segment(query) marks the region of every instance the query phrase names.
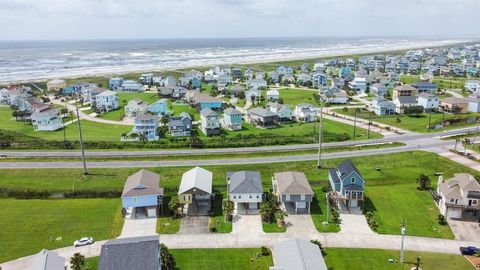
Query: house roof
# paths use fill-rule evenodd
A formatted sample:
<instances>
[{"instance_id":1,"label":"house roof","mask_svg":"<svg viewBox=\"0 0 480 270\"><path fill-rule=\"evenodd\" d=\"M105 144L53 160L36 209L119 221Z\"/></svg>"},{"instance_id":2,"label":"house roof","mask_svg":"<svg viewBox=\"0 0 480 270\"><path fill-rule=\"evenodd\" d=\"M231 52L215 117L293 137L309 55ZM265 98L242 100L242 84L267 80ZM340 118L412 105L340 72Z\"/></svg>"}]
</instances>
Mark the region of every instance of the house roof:
<instances>
[{"instance_id":1,"label":"house roof","mask_svg":"<svg viewBox=\"0 0 480 270\"><path fill-rule=\"evenodd\" d=\"M124 184L124 188L122 193L122 197L129 197L151 195L163 195L163 188L159 188L160 182L160 175L156 173L143 169L129 176Z\"/></svg>"},{"instance_id":2,"label":"house roof","mask_svg":"<svg viewBox=\"0 0 480 270\"><path fill-rule=\"evenodd\" d=\"M261 107L257 107L252 109L251 109L248 111L249 113L257 115L261 117L270 117L275 116L277 115L269 110L265 109Z\"/></svg>"},{"instance_id":3,"label":"house roof","mask_svg":"<svg viewBox=\"0 0 480 270\"><path fill-rule=\"evenodd\" d=\"M196 93L192 98L195 104L207 102L216 102L223 103L223 101L217 98L213 97L212 96L201 93Z\"/></svg>"},{"instance_id":4,"label":"house roof","mask_svg":"<svg viewBox=\"0 0 480 270\"><path fill-rule=\"evenodd\" d=\"M295 238L296 239L291 239L281 243L274 245L273 250L274 262L275 266L269 269L280 270L326 270L328 269L326 265L321 252L318 246L308 241Z\"/></svg>"},{"instance_id":5,"label":"house roof","mask_svg":"<svg viewBox=\"0 0 480 270\"><path fill-rule=\"evenodd\" d=\"M103 91L99 94L96 96L107 96L116 95L117 93L113 91L109 90L105 90L107 91Z\"/></svg>"},{"instance_id":6,"label":"house roof","mask_svg":"<svg viewBox=\"0 0 480 270\"><path fill-rule=\"evenodd\" d=\"M204 117L211 117L218 116L218 113L217 113L211 109L209 108L205 108L200 111L200 115Z\"/></svg>"},{"instance_id":7,"label":"house roof","mask_svg":"<svg viewBox=\"0 0 480 270\"><path fill-rule=\"evenodd\" d=\"M49 107L48 107L38 112L33 112L31 115L31 119L34 119L40 117L53 117L58 115L58 111L56 109Z\"/></svg>"},{"instance_id":8,"label":"house roof","mask_svg":"<svg viewBox=\"0 0 480 270\"><path fill-rule=\"evenodd\" d=\"M231 115L236 114L240 114L242 113L234 108L228 107L230 108L228 108L224 110L224 114L228 114Z\"/></svg>"},{"instance_id":9,"label":"house roof","mask_svg":"<svg viewBox=\"0 0 480 270\"><path fill-rule=\"evenodd\" d=\"M336 183L340 183L340 178L338 178L338 176L336 172L336 169L332 168L330 169L329 170L329 174L332 179L333 182Z\"/></svg>"},{"instance_id":10,"label":"house roof","mask_svg":"<svg viewBox=\"0 0 480 270\"><path fill-rule=\"evenodd\" d=\"M108 241L102 246L99 261L99 270L130 270L134 269L151 270L158 270L160 261L159 246L159 236L146 236L144 237L121 238Z\"/></svg>"},{"instance_id":11,"label":"house roof","mask_svg":"<svg viewBox=\"0 0 480 270\"><path fill-rule=\"evenodd\" d=\"M429 88L436 89L437 87L437 85L429 82L424 81L421 81L417 82L411 85L414 87L417 88Z\"/></svg>"},{"instance_id":12,"label":"house roof","mask_svg":"<svg viewBox=\"0 0 480 270\"><path fill-rule=\"evenodd\" d=\"M236 172L228 172L227 177L229 180L229 193L263 193L263 188L261 180L260 173L256 171L238 171Z\"/></svg>"},{"instance_id":13,"label":"house roof","mask_svg":"<svg viewBox=\"0 0 480 270\"><path fill-rule=\"evenodd\" d=\"M312 194L313 196L313 191L304 173L302 172L295 172L289 171L287 172L280 172L274 174L275 180L277 181L278 189L281 194Z\"/></svg>"},{"instance_id":14,"label":"house roof","mask_svg":"<svg viewBox=\"0 0 480 270\"><path fill-rule=\"evenodd\" d=\"M29 269L32 270L64 270L65 268L65 258L64 258L60 256L55 252L44 249L38 253L34 255L32 261L31 265Z\"/></svg>"},{"instance_id":15,"label":"house roof","mask_svg":"<svg viewBox=\"0 0 480 270\"><path fill-rule=\"evenodd\" d=\"M362 175L360 173L354 164L349 160L344 160L337 168L337 169L340 173L340 177L342 180L353 172L357 173L363 179Z\"/></svg>"},{"instance_id":16,"label":"house roof","mask_svg":"<svg viewBox=\"0 0 480 270\"><path fill-rule=\"evenodd\" d=\"M169 125L174 126L183 126L190 125L192 122L192 120L189 114L185 112L182 112L179 117L171 117L169 121Z\"/></svg>"},{"instance_id":17,"label":"house roof","mask_svg":"<svg viewBox=\"0 0 480 270\"><path fill-rule=\"evenodd\" d=\"M435 95L430 93L424 92L419 94L418 93L418 97L425 98L432 98L437 96Z\"/></svg>"},{"instance_id":18,"label":"house roof","mask_svg":"<svg viewBox=\"0 0 480 270\"><path fill-rule=\"evenodd\" d=\"M468 194L468 193L473 191L474 193L469 194L478 194L475 192L480 192L480 185L475 179L472 175L464 173L459 173L454 175L454 177L444 182L439 185L439 189L440 193L444 195L446 198L451 199L451 198L456 199L462 199L464 194Z\"/></svg>"},{"instance_id":19,"label":"house roof","mask_svg":"<svg viewBox=\"0 0 480 270\"><path fill-rule=\"evenodd\" d=\"M442 103L451 104L463 104L467 103L467 99L463 98L451 97L447 97L449 98L446 98L441 101Z\"/></svg>"},{"instance_id":20,"label":"house roof","mask_svg":"<svg viewBox=\"0 0 480 270\"><path fill-rule=\"evenodd\" d=\"M398 99L399 103L402 104L417 104L417 97L415 96L399 96L395 99Z\"/></svg>"},{"instance_id":21,"label":"house roof","mask_svg":"<svg viewBox=\"0 0 480 270\"><path fill-rule=\"evenodd\" d=\"M153 120L158 121L158 116L149 114L142 114L140 115L139 115L135 117L135 121L138 120Z\"/></svg>"},{"instance_id":22,"label":"house roof","mask_svg":"<svg viewBox=\"0 0 480 270\"><path fill-rule=\"evenodd\" d=\"M394 89L398 91L415 91L418 90L414 87L410 85L406 84L398 86L397 85Z\"/></svg>"},{"instance_id":23,"label":"house roof","mask_svg":"<svg viewBox=\"0 0 480 270\"><path fill-rule=\"evenodd\" d=\"M193 188L196 188L210 194L212 191L212 180L213 174L211 172L198 166L184 173L182 177L179 189L178 194L181 194Z\"/></svg>"}]
</instances>

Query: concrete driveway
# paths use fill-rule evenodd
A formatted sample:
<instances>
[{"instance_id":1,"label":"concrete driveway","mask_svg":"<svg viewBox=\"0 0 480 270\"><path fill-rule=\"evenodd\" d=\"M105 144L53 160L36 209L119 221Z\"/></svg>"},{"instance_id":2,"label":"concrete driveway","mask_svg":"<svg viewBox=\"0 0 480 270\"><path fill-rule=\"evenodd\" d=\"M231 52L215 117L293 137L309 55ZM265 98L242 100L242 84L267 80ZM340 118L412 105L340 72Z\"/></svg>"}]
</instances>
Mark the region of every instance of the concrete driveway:
<instances>
[{"instance_id":1,"label":"concrete driveway","mask_svg":"<svg viewBox=\"0 0 480 270\"><path fill-rule=\"evenodd\" d=\"M209 217L207 216L186 216L182 218L179 231L178 233L181 234L196 234L209 233L208 225L209 221Z\"/></svg>"},{"instance_id":2,"label":"concrete driveway","mask_svg":"<svg viewBox=\"0 0 480 270\"><path fill-rule=\"evenodd\" d=\"M260 215L234 215L232 221L232 233L245 234L250 234L255 233L253 234L263 233L262 224Z\"/></svg>"},{"instance_id":3,"label":"concrete driveway","mask_svg":"<svg viewBox=\"0 0 480 270\"><path fill-rule=\"evenodd\" d=\"M477 222L472 222L453 220L448 220L448 222L455 236L456 241L457 240L464 241L470 241L480 243L480 224Z\"/></svg>"},{"instance_id":4,"label":"concrete driveway","mask_svg":"<svg viewBox=\"0 0 480 270\"><path fill-rule=\"evenodd\" d=\"M341 222L340 226L341 230L341 233L352 234L375 234L370 228L364 215L356 214L340 214Z\"/></svg>"},{"instance_id":5,"label":"concrete driveway","mask_svg":"<svg viewBox=\"0 0 480 270\"><path fill-rule=\"evenodd\" d=\"M155 218L144 218L142 219L125 219L121 235L120 234L119 238L124 238L140 236L144 236L157 235L156 230L156 225L157 219Z\"/></svg>"},{"instance_id":6,"label":"concrete driveway","mask_svg":"<svg viewBox=\"0 0 480 270\"><path fill-rule=\"evenodd\" d=\"M311 216L308 214L289 214L285 219L287 229L287 233L293 235L299 235L312 234L317 233L316 229L313 223Z\"/></svg>"}]
</instances>

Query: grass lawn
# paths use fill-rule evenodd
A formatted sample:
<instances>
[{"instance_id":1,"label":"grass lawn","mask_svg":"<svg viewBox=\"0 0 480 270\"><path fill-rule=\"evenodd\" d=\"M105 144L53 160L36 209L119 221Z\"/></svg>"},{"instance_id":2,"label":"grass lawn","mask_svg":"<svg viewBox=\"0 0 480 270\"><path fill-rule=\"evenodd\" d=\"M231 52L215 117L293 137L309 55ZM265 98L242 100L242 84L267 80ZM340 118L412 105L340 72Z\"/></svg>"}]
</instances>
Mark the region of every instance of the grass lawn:
<instances>
[{"instance_id":1,"label":"grass lawn","mask_svg":"<svg viewBox=\"0 0 480 270\"><path fill-rule=\"evenodd\" d=\"M221 191L223 192L221 194L219 190L214 190L216 196L212 203L213 213L213 217L212 215L209 219L209 227L214 226L216 227L216 232L219 233L230 233L232 230L232 223L230 222L225 222L225 219L223 214L222 205L223 198L226 197L226 187L223 187Z\"/></svg>"},{"instance_id":2,"label":"grass lawn","mask_svg":"<svg viewBox=\"0 0 480 270\"><path fill-rule=\"evenodd\" d=\"M86 265L87 269L94 270L98 270L99 261L99 257L89 257L91 258L86 258Z\"/></svg>"},{"instance_id":3,"label":"grass lawn","mask_svg":"<svg viewBox=\"0 0 480 270\"><path fill-rule=\"evenodd\" d=\"M119 107L116 109L111 111L104 114L98 115L97 117L109 120L120 121L121 121L124 116L124 106L125 102L127 102L133 99L138 98L144 101L148 104L150 104L160 99L156 93L125 93L119 92L118 94L117 92L119 103Z\"/></svg>"},{"instance_id":4,"label":"grass lawn","mask_svg":"<svg viewBox=\"0 0 480 270\"><path fill-rule=\"evenodd\" d=\"M54 140L63 141L64 137L64 131L63 129L55 131L34 131L32 126L24 123L16 121L11 119L12 110L7 107L0 106L0 129L16 132L18 132L27 137L39 138L47 140ZM131 126L119 125L108 125L85 120L81 120L81 124L83 133L83 137L85 141L119 141L122 133L129 132L132 128ZM77 124L73 123L65 127L65 134L68 141L78 141L78 131Z\"/></svg>"},{"instance_id":5,"label":"grass lawn","mask_svg":"<svg viewBox=\"0 0 480 270\"><path fill-rule=\"evenodd\" d=\"M159 234L174 234L178 232L180 227L181 219L179 218L166 217L162 216L157 219L157 225L156 232Z\"/></svg>"},{"instance_id":6,"label":"grass lawn","mask_svg":"<svg viewBox=\"0 0 480 270\"><path fill-rule=\"evenodd\" d=\"M407 130L424 133L428 132L429 113L424 113L418 116L399 115L383 116L372 116L371 121L377 122L393 126ZM445 113L447 114L439 113L433 113L431 116L431 126L442 123L443 119L447 120L456 119L465 119L471 117L480 117L480 113L468 113L456 115ZM438 132L450 129L466 127L475 125L475 123L467 124L469 123L460 123L456 124L447 125L442 129L431 129L430 132ZM343 109L335 109L334 112L341 114L345 114L350 116L354 116L354 109L350 109L346 112L343 111ZM360 113L357 113L357 117L368 119L369 114L366 110L362 109ZM397 122L397 118L399 118L401 122Z\"/></svg>"},{"instance_id":7,"label":"grass lawn","mask_svg":"<svg viewBox=\"0 0 480 270\"><path fill-rule=\"evenodd\" d=\"M447 227L439 227L436 222L436 217L438 213L432 200L427 192L417 190L415 180L421 172L431 177L433 187L437 180L434 174L439 171L444 173L445 180L452 177L454 173L464 172L478 175L478 172L441 157L433 153L417 151L401 153L351 158L366 180L366 195L370 201L367 205L379 220L379 232L399 235L399 225L402 219L406 217L408 235L426 236L452 238L452 234ZM112 190L121 191L126 177L139 169L137 168L103 168L101 169L90 169L91 175L83 176L81 169L31 169L27 170L19 169L10 169L0 170L0 188L29 189L34 186L36 190L61 191L72 190L73 185L76 189ZM299 162L214 166L204 166L205 169L212 171L213 175L213 187L217 194L226 194L225 176L228 171L247 170L258 170L261 174L264 190L271 189L271 177L274 172L287 171L301 171L305 173L317 194L321 210L313 214L314 224L323 221L324 202L319 201L324 197L318 190L327 180L327 171L317 169L315 160L306 162ZM175 195L178 188L181 175L192 167L166 167L149 169L162 175L162 185L165 189L166 196ZM344 159L330 159L323 162L322 167L331 168L341 163ZM223 219L220 213L215 215ZM433 226L440 229L433 231ZM411 211L413 206L416 211Z\"/></svg>"},{"instance_id":8,"label":"grass lawn","mask_svg":"<svg viewBox=\"0 0 480 270\"><path fill-rule=\"evenodd\" d=\"M320 185L314 187L313 189L315 196L311 204L311 214L312 220L316 228L320 232L339 232L341 227L337 224L331 222L331 213L329 213L330 217L329 218L329 223L325 225L322 223L327 221L327 204L326 193L322 191L321 186L329 184L328 183L327 180Z\"/></svg>"},{"instance_id":9,"label":"grass lawn","mask_svg":"<svg viewBox=\"0 0 480 270\"><path fill-rule=\"evenodd\" d=\"M353 269L358 270L380 269L385 270L410 270L414 265L417 256L421 256L421 268L431 270L474 270L475 268L461 255L406 251L404 263L400 264L399 262L389 263L387 259L399 260L399 251L393 250L361 249L331 248L325 248L326 255L325 260L329 269L334 270L349 270Z\"/></svg>"},{"instance_id":10,"label":"grass lawn","mask_svg":"<svg viewBox=\"0 0 480 270\"><path fill-rule=\"evenodd\" d=\"M269 233L281 233L286 232L287 228L285 227L280 227L278 226L276 221L274 220L270 223L262 222L262 227L264 232Z\"/></svg>"},{"instance_id":11,"label":"grass lawn","mask_svg":"<svg viewBox=\"0 0 480 270\"><path fill-rule=\"evenodd\" d=\"M0 199L0 203L3 207L2 216L0 220L0 237L2 244L0 248L0 262L3 262L39 252L42 249L53 249L72 245L74 241L82 237L90 236L97 240L116 238L120 234L123 224L123 218L121 214L121 201L117 199L88 199L28 200ZM49 240L53 237L61 237L61 240Z\"/></svg>"},{"instance_id":12,"label":"grass lawn","mask_svg":"<svg viewBox=\"0 0 480 270\"><path fill-rule=\"evenodd\" d=\"M273 265L271 254L270 256L261 256L257 259L255 254L260 252L261 249L249 248L247 249L172 249L170 250L175 259L177 268L180 270L207 269L221 269L238 270L251 269L266 270Z\"/></svg>"},{"instance_id":13,"label":"grass lawn","mask_svg":"<svg viewBox=\"0 0 480 270\"><path fill-rule=\"evenodd\" d=\"M473 80L476 78L454 77L446 77L434 76L433 83L437 84L438 88L443 89L449 89L454 88L459 89L463 89L466 80ZM419 75L400 75L400 80L402 83L411 84L419 81Z\"/></svg>"},{"instance_id":14,"label":"grass lawn","mask_svg":"<svg viewBox=\"0 0 480 270\"><path fill-rule=\"evenodd\" d=\"M182 105L179 104L175 105L172 104L171 100L169 100L168 105L168 110L169 110L173 111L174 115L175 116L179 116L183 111L189 114L194 118L191 120L195 121L200 120L200 115L195 108L193 108L189 105L188 104Z\"/></svg>"},{"instance_id":15,"label":"grass lawn","mask_svg":"<svg viewBox=\"0 0 480 270\"><path fill-rule=\"evenodd\" d=\"M314 91L305 89L297 88L280 88L279 91L280 97L283 99L283 103L288 105L293 108L297 105L303 103L309 103L313 105L317 105L317 101L313 98L314 93L318 93L318 91Z\"/></svg>"}]
</instances>

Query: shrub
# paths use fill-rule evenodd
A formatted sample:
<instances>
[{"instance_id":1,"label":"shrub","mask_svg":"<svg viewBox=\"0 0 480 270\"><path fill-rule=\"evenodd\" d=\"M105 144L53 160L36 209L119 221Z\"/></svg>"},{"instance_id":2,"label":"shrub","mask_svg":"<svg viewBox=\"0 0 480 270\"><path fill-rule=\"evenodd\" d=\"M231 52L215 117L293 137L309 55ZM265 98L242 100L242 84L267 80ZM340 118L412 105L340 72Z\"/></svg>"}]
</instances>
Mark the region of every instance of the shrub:
<instances>
[{"instance_id":1,"label":"shrub","mask_svg":"<svg viewBox=\"0 0 480 270\"><path fill-rule=\"evenodd\" d=\"M444 215L440 214L438 216L438 223L441 225L447 225L447 221Z\"/></svg>"},{"instance_id":2,"label":"shrub","mask_svg":"<svg viewBox=\"0 0 480 270\"><path fill-rule=\"evenodd\" d=\"M263 246L260 248L260 252L262 256L268 256L270 255L270 251L267 247Z\"/></svg>"},{"instance_id":3,"label":"shrub","mask_svg":"<svg viewBox=\"0 0 480 270\"><path fill-rule=\"evenodd\" d=\"M369 211L365 214L367 221L368 224L370 228L374 231L376 231L378 227L378 224L375 218L374 213Z\"/></svg>"}]
</instances>

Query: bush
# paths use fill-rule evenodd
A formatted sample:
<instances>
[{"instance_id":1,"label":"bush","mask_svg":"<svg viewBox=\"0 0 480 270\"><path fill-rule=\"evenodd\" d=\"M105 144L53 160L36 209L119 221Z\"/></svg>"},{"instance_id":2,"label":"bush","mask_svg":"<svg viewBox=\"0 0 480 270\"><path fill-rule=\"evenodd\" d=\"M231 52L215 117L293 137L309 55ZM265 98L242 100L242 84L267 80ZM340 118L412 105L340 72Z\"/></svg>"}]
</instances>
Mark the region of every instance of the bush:
<instances>
[{"instance_id":1,"label":"bush","mask_svg":"<svg viewBox=\"0 0 480 270\"><path fill-rule=\"evenodd\" d=\"M340 215L337 209L332 207L331 216L332 222L337 223L335 224L340 224L341 222Z\"/></svg>"},{"instance_id":2,"label":"bush","mask_svg":"<svg viewBox=\"0 0 480 270\"><path fill-rule=\"evenodd\" d=\"M370 228L374 231L376 231L378 227L378 224L375 218L374 213L369 211L365 214L367 221L368 224Z\"/></svg>"},{"instance_id":3,"label":"bush","mask_svg":"<svg viewBox=\"0 0 480 270\"><path fill-rule=\"evenodd\" d=\"M209 231L213 233L218 231L217 227L216 226L216 222L214 221L215 222L210 222L208 226L209 227Z\"/></svg>"},{"instance_id":4,"label":"bush","mask_svg":"<svg viewBox=\"0 0 480 270\"><path fill-rule=\"evenodd\" d=\"M322 186L322 192L327 193L331 191L332 191L331 186L329 185L326 185Z\"/></svg>"},{"instance_id":5,"label":"bush","mask_svg":"<svg viewBox=\"0 0 480 270\"><path fill-rule=\"evenodd\" d=\"M260 252L262 256L268 256L270 255L270 251L267 247L263 246L260 248Z\"/></svg>"},{"instance_id":6,"label":"bush","mask_svg":"<svg viewBox=\"0 0 480 270\"><path fill-rule=\"evenodd\" d=\"M440 214L438 216L438 223L441 225L446 225L448 224L446 219L444 215Z\"/></svg>"}]
</instances>

